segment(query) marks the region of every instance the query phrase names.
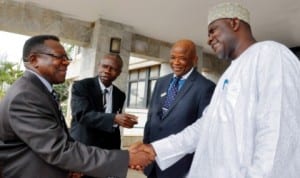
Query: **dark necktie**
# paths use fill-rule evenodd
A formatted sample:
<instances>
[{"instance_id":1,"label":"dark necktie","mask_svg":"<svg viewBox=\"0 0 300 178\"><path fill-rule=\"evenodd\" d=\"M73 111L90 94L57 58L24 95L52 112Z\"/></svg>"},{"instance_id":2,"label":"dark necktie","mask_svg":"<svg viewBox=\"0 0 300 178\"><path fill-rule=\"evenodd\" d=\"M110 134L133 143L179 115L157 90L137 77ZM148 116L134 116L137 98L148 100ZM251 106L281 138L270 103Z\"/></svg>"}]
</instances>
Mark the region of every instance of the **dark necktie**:
<instances>
[{"instance_id":1,"label":"dark necktie","mask_svg":"<svg viewBox=\"0 0 300 178\"><path fill-rule=\"evenodd\" d=\"M175 98L178 92L180 78L178 77L174 77L172 82L171 83L167 93L166 99L163 105L162 112L163 110L163 114L165 114L167 112Z\"/></svg>"},{"instance_id":2,"label":"dark necktie","mask_svg":"<svg viewBox=\"0 0 300 178\"><path fill-rule=\"evenodd\" d=\"M51 93L53 97L56 102L57 107L59 111L60 119L60 121L69 138L70 139L72 140L69 134L65 121L65 119L62 112L60 105L60 97L59 93L58 93L53 89Z\"/></svg>"},{"instance_id":3,"label":"dark necktie","mask_svg":"<svg viewBox=\"0 0 300 178\"><path fill-rule=\"evenodd\" d=\"M107 96L108 90L105 88L102 93L102 99L104 111L106 110L107 106L107 102L106 98Z\"/></svg>"},{"instance_id":4,"label":"dark necktie","mask_svg":"<svg viewBox=\"0 0 300 178\"><path fill-rule=\"evenodd\" d=\"M58 106L59 108L60 106L60 95L53 89L51 93L56 102L56 103Z\"/></svg>"}]
</instances>

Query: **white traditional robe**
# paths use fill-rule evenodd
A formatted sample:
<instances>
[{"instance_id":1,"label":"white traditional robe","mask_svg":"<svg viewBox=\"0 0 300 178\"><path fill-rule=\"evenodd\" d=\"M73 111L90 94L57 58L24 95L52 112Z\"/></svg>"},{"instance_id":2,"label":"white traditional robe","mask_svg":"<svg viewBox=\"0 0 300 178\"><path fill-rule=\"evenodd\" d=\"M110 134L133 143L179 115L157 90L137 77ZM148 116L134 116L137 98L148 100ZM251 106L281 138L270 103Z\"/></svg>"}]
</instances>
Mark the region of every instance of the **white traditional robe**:
<instances>
[{"instance_id":1,"label":"white traditional robe","mask_svg":"<svg viewBox=\"0 0 300 178\"><path fill-rule=\"evenodd\" d=\"M202 118L178 134L166 138L152 143L157 155L156 160L161 169L165 169L185 155L185 154L195 152L194 159L189 173L187 178L300 178L300 63L296 56L284 46L278 43L269 41L255 43L251 46L236 59L232 61L232 63L219 80L210 104L206 109Z\"/></svg>"}]
</instances>

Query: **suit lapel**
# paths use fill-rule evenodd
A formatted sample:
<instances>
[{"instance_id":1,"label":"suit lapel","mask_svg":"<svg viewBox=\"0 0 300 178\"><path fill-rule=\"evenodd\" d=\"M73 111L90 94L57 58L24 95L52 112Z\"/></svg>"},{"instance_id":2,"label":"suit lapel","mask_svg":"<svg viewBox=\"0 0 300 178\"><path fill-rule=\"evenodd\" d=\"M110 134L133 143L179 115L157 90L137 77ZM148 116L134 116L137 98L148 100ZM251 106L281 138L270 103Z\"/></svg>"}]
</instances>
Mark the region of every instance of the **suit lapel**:
<instances>
[{"instance_id":1,"label":"suit lapel","mask_svg":"<svg viewBox=\"0 0 300 178\"><path fill-rule=\"evenodd\" d=\"M99 82L98 77L95 77L93 81L93 85L90 87L92 87L89 91L93 92L91 94L95 103L96 103L96 108L103 109L102 97L102 93L101 91Z\"/></svg>"},{"instance_id":2,"label":"suit lapel","mask_svg":"<svg viewBox=\"0 0 300 178\"><path fill-rule=\"evenodd\" d=\"M114 86L113 85L112 94L112 113L116 113L114 112L117 111L118 108L118 96ZM122 112L120 111L118 111L118 112Z\"/></svg>"},{"instance_id":3,"label":"suit lapel","mask_svg":"<svg viewBox=\"0 0 300 178\"><path fill-rule=\"evenodd\" d=\"M123 103L121 101L120 97L121 97L119 92L117 88L113 85L112 94L112 113L119 113L123 112L121 111Z\"/></svg>"},{"instance_id":4,"label":"suit lapel","mask_svg":"<svg viewBox=\"0 0 300 178\"><path fill-rule=\"evenodd\" d=\"M46 87L40 80L37 76L36 76L30 72L26 71L24 74L24 77L29 79L32 83L40 89L42 93L47 93L48 101L49 101L53 104L51 105L54 106L56 113L55 112L57 122L61 125L68 136L68 138L72 140L72 139L69 134L65 121L63 114L59 107L57 102L55 100L52 95Z\"/></svg>"},{"instance_id":5,"label":"suit lapel","mask_svg":"<svg viewBox=\"0 0 300 178\"><path fill-rule=\"evenodd\" d=\"M33 84L34 85L38 87L41 91L42 93L46 93L47 95L48 100L52 103L53 107L54 106L58 105L57 104L52 95L46 87L37 76L34 76L36 75L28 71L25 71L24 76L26 78L32 82ZM59 111L55 106L57 112L58 114L59 112Z\"/></svg>"},{"instance_id":6,"label":"suit lapel","mask_svg":"<svg viewBox=\"0 0 300 178\"><path fill-rule=\"evenodd\" d=\"M173 76L173 74L171 74L163 81L162 82L163 84L160 91L161 91L160 94L160 108L162 108L166 99L167 94L169 86L171 82L171 80Z\"/></svg>"},{"instance_id":7,"label":"suit lapel","mask_svg":"<svg viewBox=\"0 0 300 178\"><path fill-rule=\"evenodd\" d=\"M190 75L186 80L184 84L180 90L179 91L175 99L170 106L169 110L168 111L163 117L165 117L169 115L169 114L178 103L179 102L180 102L185 95L189 91L193 84L196 76L197 76L197 72L195 68L192 73ZM164 100L163 101L164 103Z\"/></svg>"}]
</instances>

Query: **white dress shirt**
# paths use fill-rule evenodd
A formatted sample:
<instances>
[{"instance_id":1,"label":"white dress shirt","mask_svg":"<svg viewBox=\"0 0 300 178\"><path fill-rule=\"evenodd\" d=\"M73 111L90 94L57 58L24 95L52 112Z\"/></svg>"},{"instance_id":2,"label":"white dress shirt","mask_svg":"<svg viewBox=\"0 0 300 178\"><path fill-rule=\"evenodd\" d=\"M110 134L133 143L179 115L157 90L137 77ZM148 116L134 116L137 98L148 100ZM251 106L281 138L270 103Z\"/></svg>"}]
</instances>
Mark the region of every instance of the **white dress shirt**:
<instances>
[{"instance_id":1,"label":"white dress shirt","mask_svg":"<svg viewBox=\"0 0 300 178\"><path fill-rule=\"evenodd\" d=\"M98 79L99 81L101 93L104 93L104 89L108 90L107 91L106 96L106 108L105 113L112 113L112 97L113 87L111 84L109 87L105 87L103 83L102 83L100 79ZM114 124L113 127L117 127L118 125L119 124Z\"/></svg>"}]
</instances>

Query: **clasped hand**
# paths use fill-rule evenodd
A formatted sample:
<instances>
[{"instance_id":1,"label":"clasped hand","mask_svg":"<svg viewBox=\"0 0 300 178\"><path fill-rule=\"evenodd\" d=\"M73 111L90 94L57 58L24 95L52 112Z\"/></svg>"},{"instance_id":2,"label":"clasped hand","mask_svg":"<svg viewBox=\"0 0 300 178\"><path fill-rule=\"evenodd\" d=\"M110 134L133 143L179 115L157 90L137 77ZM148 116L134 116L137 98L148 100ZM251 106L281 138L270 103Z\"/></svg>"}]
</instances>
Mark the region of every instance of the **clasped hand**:
<instances>
[{"instance_id":1,"label":"clasped hand","mask_svg":"<svg viewBox=\"0 0 300 178\"><path fill-rule=\"evenodd\" d=\"M116 114L114 121L116 123L125 128L133 128L135 124L139 123L138 122L138 120L136 116L131 114L125 113L121 113L123 114Z\"/></svg>"},{"instance_id":2,"label":"clasped hand","mask_svg":"<svg viewBox=\"0 0 300 178\"><path fill-rule=\"evenodd\" d=\"M156 153L155 152L153 148L150 144L144 144L141 142L136 142L129 147L129 157L130 155L129 167L132 169L138 170L142 170L148 165L155 160Z\"/></svg>"}]
</instances>

